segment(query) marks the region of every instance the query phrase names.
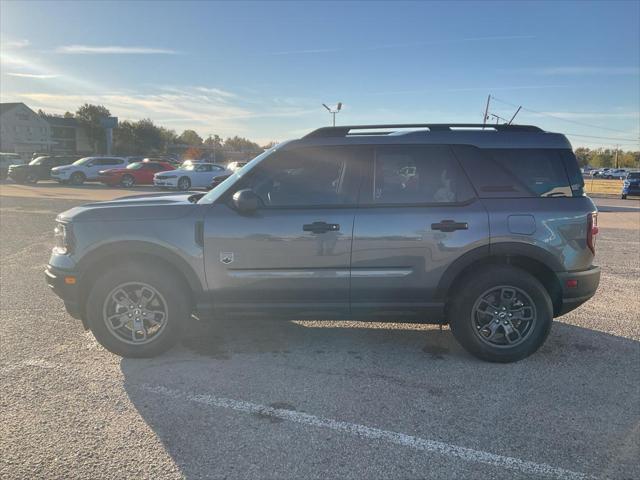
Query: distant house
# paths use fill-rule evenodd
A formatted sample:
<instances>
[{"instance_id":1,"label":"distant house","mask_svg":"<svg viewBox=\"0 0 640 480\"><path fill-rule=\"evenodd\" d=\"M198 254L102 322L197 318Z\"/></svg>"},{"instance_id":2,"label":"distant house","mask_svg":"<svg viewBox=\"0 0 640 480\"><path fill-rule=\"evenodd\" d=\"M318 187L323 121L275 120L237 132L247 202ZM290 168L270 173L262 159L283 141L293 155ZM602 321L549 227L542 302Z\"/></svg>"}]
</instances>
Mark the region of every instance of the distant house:
<instances>
[{"instance_id":1,"label":"distant house","mask_svg":"<svg viewBox=\"0 0 640 480\"><path fill-rule=\"evenodd\" d=\"M35 152L49 152L51 145L51 129L49 123L39 115L23 103L0 103L0 151L20 154L23 158L28 159Z\"/></svg>"},{"instance_id":2,"label":"distant house","mask_svg":"<svg viewBox=\"0 0 640 480\"><path fill-rule=\"evenodd\" d=\"M77 119L46 115L43 117L49 125L51 130L51 147L50 152L56 154L69 154L88 155L92 153L92 149L90 141L85 131L80 125Z\"/></svg>"}]
</instances>

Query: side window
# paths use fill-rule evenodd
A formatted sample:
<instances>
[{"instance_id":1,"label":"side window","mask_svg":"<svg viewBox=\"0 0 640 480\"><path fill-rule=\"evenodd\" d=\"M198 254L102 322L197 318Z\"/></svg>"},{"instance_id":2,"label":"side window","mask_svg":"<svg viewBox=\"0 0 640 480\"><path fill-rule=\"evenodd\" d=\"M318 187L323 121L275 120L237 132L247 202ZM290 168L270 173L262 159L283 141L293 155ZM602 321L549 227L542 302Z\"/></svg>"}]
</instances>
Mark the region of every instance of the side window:
<instances>
[{"instance_id":1,"label":"side window","mask_svg":"<svg viewBox=\"0 0 640 480\"><path fill-rule=\"evenodd\" d=\"M371 149L367 147L327 147L325 148L305 148L276 152L257 165L242 183L239 188L251 188L262 200L265 206L295 207L351 205L356 203L360 184L363 176L363 167L366 161L372 157Z\"/></svg>"},{"instance_id":2,"label":"side window","mask_svg":"<svg viewBox=\"0 0 640 480\"><path fill-rule=\"evenodd\" d=\"M196 171L199 172L208 172L212 171L212 166L207 164L202 164L204 165L199 165L196 167Z\"/></svg>"},{"instance_id":3,"label":"side window","mask_svg":"<svg viewBox=\"0 0 640 480\"><path fill-rule=\"evenodd\" d=\"M432 145L423 146L411 145L396 145L377 148L373 172L373 204L423 204L456 203L468 201L474 197L473 191L468 181L450 150L448 146Z\"/></svg>"}]
</instances>

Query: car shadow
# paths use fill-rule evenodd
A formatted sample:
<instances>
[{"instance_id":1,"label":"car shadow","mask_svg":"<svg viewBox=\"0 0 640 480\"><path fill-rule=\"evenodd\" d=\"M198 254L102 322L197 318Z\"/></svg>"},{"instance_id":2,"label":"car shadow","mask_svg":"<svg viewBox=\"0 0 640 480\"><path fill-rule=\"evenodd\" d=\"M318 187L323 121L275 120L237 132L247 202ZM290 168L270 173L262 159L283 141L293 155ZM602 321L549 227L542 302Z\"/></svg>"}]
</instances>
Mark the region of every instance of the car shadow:
<instances>
[{"instance_id":1,"label":"car shadow","mask_svg":"<svg viewBox=\"0 0 640 480\"><path fill-rule=\"evenodd\" d=\"M262 450L274 440L282 449L291 447L272 430L282 419L238 412L197 402L197 394L249 402L324 416L329 412L351 412L341 419L364 417L359 422L402 432L409 428L402 419L415 418L413 428L441 438L457 438L450 425L462 422L466 434L456 442L465 445L483 444L485 438L500 438L513 428L525 435L516 441L523 445L532 442L552 449L572 451L585 460L579 471L603 471L603 465L625 439L624 434L638 422L637 405L639 342L556 321L546 344L533 356L514 364L493 364L477 360L460 348L447 327L350 322L284 322L252 320L225 321L208 324L194 323L180 345L161 357L141 360L123 359L120 364L128 397L186 478L251 476L251 472L267 472L271 478L286 476L287 470L275 471L265 455L250 457L251 469L229 451L237 448ZM300 467L314 459L313 447L295 446L309 456L290 459ZM626 457L615 452L617 465L633 469L633 454ZM480 420L476 414L480 405L483 413ZM333 471L331 465L324 465L326 473Z\"/></svg>"}]
</instances>

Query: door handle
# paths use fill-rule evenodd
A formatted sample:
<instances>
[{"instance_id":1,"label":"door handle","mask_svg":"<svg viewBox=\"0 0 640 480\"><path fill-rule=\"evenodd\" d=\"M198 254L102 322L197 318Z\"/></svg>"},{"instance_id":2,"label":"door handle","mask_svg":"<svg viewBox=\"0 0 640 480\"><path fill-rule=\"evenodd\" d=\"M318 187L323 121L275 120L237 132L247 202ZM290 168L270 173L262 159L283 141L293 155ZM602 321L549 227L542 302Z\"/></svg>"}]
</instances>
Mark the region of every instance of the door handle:
<instances>
[{"instance_id":1,"label":"door handle","mask_svg":"<svg viewBox=\"0 0 640 480\"><path fill-rule=\"evenodd\" d=\"M438 223L431 223L431 230L438 230L444 232L452 232L456 230L468 230L468 222L457 222L453 220L446 219L441 221Z\"/></svg>"},{"instance_id":2,"label":"door handle","mask_svg":"<svg viewBox=\"0 0 640 480\"><path fill-rule=\"evenodd\" d=\"M331 224L324 222L314 222L310 224L303 224L303 231L310 232L316 234L324 233L332 231L340 231L340 224Z\"/></svg>"}]
</instances>

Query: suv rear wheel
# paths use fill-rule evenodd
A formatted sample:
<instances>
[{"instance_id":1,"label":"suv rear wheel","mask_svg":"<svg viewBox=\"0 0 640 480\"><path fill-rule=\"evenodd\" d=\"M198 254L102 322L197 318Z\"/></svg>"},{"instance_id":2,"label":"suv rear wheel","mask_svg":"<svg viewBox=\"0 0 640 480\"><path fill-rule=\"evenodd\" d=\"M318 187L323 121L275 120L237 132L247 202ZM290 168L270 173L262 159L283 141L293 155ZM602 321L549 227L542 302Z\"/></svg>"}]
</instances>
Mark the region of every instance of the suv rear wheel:
<instances>
[{"instance_id":1,"label":"suv rear wheel","mask_svg":"<svg viewBox=\"0 0 640 480\"><path fill-rule=\"evenodd\" d=\"M178 341L182 324L188 319L190 312L188 297L183 288L176 285L174 275L162 268L145 264L134 263L115 267L108 271L95 282L87 300L87 318L90 329L100 344L113 353L125 357L138 358L155 356L169 349Z\"/></svg>"},{"instance_id":2,"label":"suv rear wheel","mask_svg":"<svg viewBox=\"0 0 640 480\"><path fill-rule=\"evenodd\" d=\"M450 303L448 315L452 333L465 349L480 359L495 362L512 362L520 360L534 353L544 342L549 333L553 319L553 309L550 297L543 285L534 277L525 271L518 268L507 266L491 266L470 276L457 288L457 292Z\"/></svg>"}]
</instances>

